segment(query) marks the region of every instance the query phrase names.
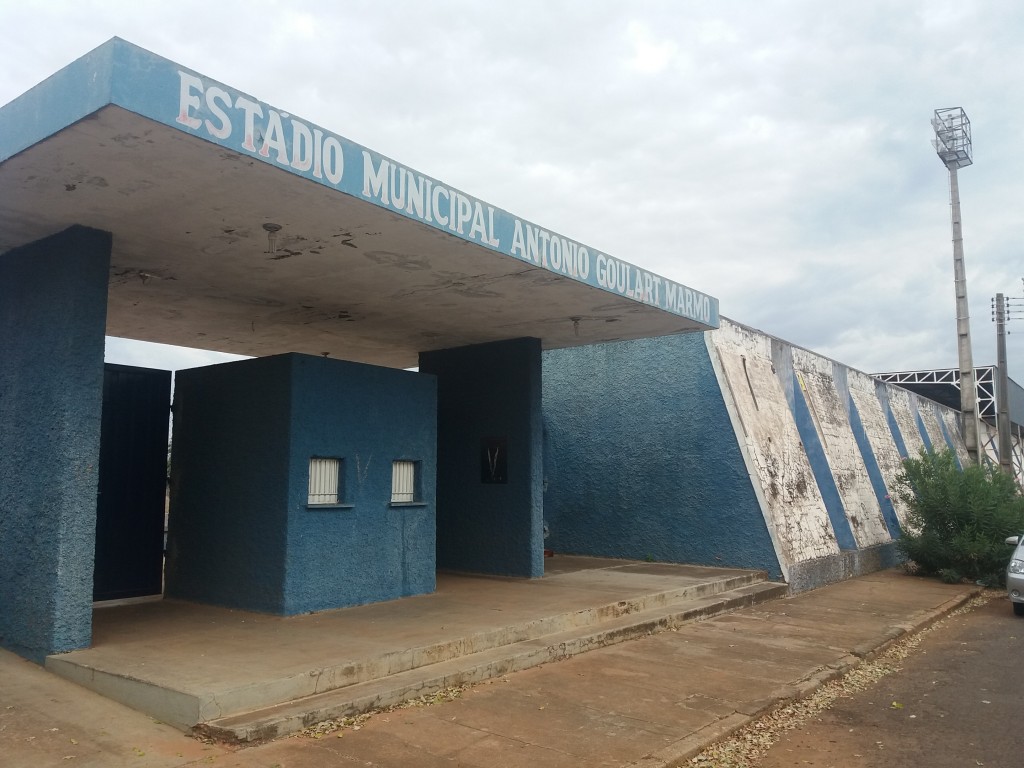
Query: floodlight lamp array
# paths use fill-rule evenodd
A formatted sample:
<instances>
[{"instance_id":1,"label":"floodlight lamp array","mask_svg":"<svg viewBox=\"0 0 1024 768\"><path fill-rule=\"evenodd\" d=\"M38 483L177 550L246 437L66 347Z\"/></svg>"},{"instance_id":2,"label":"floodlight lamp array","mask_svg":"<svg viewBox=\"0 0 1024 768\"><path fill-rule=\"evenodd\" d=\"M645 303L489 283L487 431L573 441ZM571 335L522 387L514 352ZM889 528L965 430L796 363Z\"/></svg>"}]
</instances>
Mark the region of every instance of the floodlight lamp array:
<instances>
[{"instance_id":1,"label":"floodlight lamp array","mask_svg":"<svg viewBox=\"0 0 1024 768\"><path fill-rule=\"evenodd\" d=\"M939 157L948 168L961 168L973 164L970 121L962 107L936 109L931 122L936 136L932 143Z\"/></svg>"}]
</instances>

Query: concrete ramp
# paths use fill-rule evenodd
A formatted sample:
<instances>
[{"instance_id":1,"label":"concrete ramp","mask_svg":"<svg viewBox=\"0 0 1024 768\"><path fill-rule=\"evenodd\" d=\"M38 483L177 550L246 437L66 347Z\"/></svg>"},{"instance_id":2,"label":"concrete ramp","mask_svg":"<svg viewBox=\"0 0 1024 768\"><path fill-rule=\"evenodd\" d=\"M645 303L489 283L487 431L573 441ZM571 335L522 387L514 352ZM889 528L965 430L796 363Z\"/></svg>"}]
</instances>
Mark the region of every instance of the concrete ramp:
<instances>
[{"instance_id":1,"label":"concrete ramp","mask_svg":"<svg viewBox=\"0 0 1024 768\"><path fill-rule=\"evenodd\" d=\"M437 593L400 600L295 617L279 617L167 600L95 611L93 648L46 658L47 669L185 731L195 729L224 740L251 741L275 737L324 719L354 714L463 683L474 682L563 658L787 593L785 585L767 583L762 572L668 564L560 556L548 559L548 574L541 579L523 580L439 574Z\"/></svg>"}]
</instances>

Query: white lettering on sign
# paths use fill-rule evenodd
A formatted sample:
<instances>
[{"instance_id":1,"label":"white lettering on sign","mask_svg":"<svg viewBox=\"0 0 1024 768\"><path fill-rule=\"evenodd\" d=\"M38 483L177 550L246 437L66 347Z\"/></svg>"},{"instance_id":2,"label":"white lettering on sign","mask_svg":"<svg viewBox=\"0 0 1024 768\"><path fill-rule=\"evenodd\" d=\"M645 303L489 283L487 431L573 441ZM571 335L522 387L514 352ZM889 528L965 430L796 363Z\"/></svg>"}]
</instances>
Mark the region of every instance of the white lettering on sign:
<instances>
[{"instance_id":1,"label":"white lettering on sign","mask_svg":"<svg viewBox=\"0 0 1024 768\"><path fill-rule=\"evenodd\" d=\"M241 126L241 149L304 173L311 173L314 178L325 179L336 186L341 183L344 173L344 152L339 139L309 126L283 112L268 108L265 114L260 103L239 95L233 102L229 93L215 84L205 87L201 78L180 70L179 110L176 122L196 131L204 131L214 138L224 141L230 139L237 125ZM209 114L204 120L199 115Z\"/></svg>"},{"instance_id":2,"label":"white lettering on sign","mask_svg":"<svg viewBox=\"0 0 1024 768\"><path fill-rule=\"evenodd\" d=\"M538 227L522 221L517 218L514 222L510 253L525 261L540 265L547 269L580 279L586 280L591 275L591 258L589 250L584 246L574 241L558 236Z\"/></svg>"},{"instance_id":3,"label":"white lettering on sign","mask_svg":"<svg viewBox=\"0 0 1024 768\"><path fill-rule=\"evenodd\" d=\"M499 248L501 244L495 233L495 209L382 157L376 165L370 152L363 150L363 181L362 196L430 223L434 222L468 239L477 241L494 248Z\"/></svg>"},{"instance_id":4,"label":"white lettering on sign","mask_svg":"<svg viewBox=\"0 0 1024 768\"><path fill-rule=\"evenodd\" d=\"M676 313L706 322L711 320L711 302L710 297L674 283L666 283L666 308Z\"/></svg>"},{"instance_id":5,"label":"white lettering on sign","mask_svg":"<svg viewBox=\"0 0 1024 768\"><path fill-rule=\"evenodd\" d=\"M584 245L524 221L465 194L273 108L181 70L176 70L179 79L177 124L268 163L277 164L379 205L554 273L600 287L612 293L711 325L717 322L717 303L707 296L625 262L589 249ZM357 167L345 178L345 150L351 163L362 162L361 177Z\"/></svg>"}]
</instances>

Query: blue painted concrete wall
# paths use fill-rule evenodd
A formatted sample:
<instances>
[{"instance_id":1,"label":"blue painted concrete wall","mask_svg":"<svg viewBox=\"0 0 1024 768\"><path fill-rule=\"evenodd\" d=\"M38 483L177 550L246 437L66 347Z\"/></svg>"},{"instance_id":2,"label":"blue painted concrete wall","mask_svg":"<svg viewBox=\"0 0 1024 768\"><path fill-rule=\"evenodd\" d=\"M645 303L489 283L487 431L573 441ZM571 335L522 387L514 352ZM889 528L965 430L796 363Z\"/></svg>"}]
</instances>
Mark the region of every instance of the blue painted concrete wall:
<instances>
[{"instance_id":1,"label":"blue painted concrete wall","mask_svg":"<svg viewBox=\"0 0 1024 768\"><path fill-rule=\"evenodd\" d=\"M437 438L436 382L430 375L292 354L292 416L288 502L288 539L285 596L288 613L320 610L342 604L349 605L430 592L435 589L435 491ZM343 458L345 501L351 509L311 508L307 506L308 464L311 456ZM392 462L398 460L419 462L421 501L407 505L391 505Z\"/></svg>"},{"instance_id":2,"label":"blue painted concrete wall","mask_svg":"<svg viewBox=\"0 0 1024 768\"><path fill-rule=\"evenodd\" d=\"M164 591L168 596L274 613L284 613L284 583L289 461L291 365L287 355L178 371L175 383L171 470L171 495Z\"/></svg>"},{"instance_id":3,"label":"blue painted concrete wall","mask_svg":"<svg viewBox=\"0 0 1024 768\"><path fill-rule=\"evenodd\" d=\"M434 590L434 467L436 460L436 389L433 377L354 363L290 354L181 371L176 384L171 506L166 594L193 600L287 615L395 598ZM330 457L342 460L343 496L335 507L307 506L309 458ZM422 502L409 506L390 505L393 460L420 461Z\"/></svg>"},{"instance_id":4,"label":"blue painted concrete wall","mask_svg":"<svg viewBox=\"0 0 1024 768\"><path fill-rule=\"evenodd\" d=\"M539 339L526 338L420 354L420 371L438 376L437 562L439 568L528 577L543 576L543 537L541 383L541 349ZM483 483L481 473L482 441L489 439L504 439L507 446L507 483Z\"/></svg>"},{"instance_id":5,"label":"blue painted concrete wall","mask_svg":"<svg viewBox=\"0 0 1024 768\"><path fill-rule=\"evenodd\" d=\"M683 335L548 351L543 355L545 444L545 513L550 534L546 545L557 552L756 568L781 578L778 560L741 454L702 334Z\"/></svg>"},{"instance_id":6,"label":"blue painted concrete wall","mask_svg":"<svg viewBox=\"0 0 1024 768\"><path fill-rule=\"evenodd\" d=\"M38 662L47 654L86 647L90 643L96 498L99 457L107 283L111 243L110 234L79 226L46 239L0 254L0 594L0 645Z\"/></svg>"}]
</instances>

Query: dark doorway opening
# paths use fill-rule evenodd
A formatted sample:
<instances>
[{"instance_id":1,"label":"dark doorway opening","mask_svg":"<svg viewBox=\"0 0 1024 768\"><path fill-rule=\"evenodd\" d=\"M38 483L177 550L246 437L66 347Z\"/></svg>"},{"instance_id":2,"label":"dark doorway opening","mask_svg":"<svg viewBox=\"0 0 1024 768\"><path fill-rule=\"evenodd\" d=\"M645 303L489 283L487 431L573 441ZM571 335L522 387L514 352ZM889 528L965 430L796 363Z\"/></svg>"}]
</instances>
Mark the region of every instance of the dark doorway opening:
<instances>
[{"instance_id":1,"label":"dark doorway opening","mask_svg":"<svg viewBox=\"0 0 1024 768\"><path fill-rule=\"evenodd\" d=\"M105 364L97 509L93 600L100 601L158 595L162 593L169 412L171 392L171 372L119 365Z\"/></svg>"}]
</instances>

